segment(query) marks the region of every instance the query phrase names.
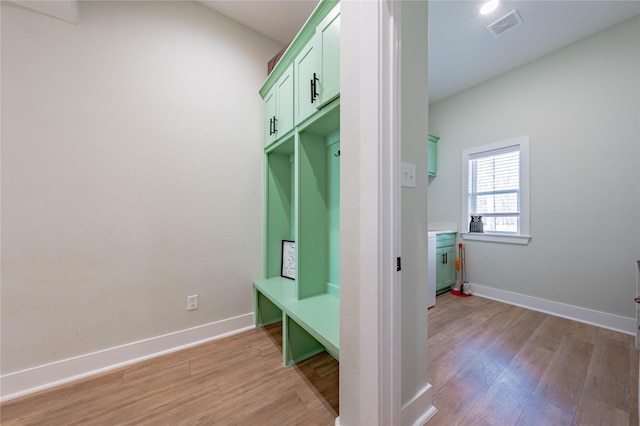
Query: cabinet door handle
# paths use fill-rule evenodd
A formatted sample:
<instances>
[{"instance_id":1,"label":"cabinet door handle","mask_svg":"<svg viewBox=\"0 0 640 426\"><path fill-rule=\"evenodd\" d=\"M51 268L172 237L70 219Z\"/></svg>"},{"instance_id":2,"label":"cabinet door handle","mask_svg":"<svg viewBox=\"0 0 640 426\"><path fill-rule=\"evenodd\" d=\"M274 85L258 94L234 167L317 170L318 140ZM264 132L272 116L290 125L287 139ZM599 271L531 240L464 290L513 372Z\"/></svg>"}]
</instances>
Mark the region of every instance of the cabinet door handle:
<instances>
[{"instance_id":1,"label":"cabinet door handle","mask_svg":"<svg viewBox=\"0 0 640 426\"><path fill-rule=\"evenodd\" d=\"M634 299L636 303L640 303L640 296L638 297L637 297Z\"/></svg>"},{"instance_id":2,"label":"cabinet door handle","mask_svg":"<svg viewBox=\"0 0 640 426\"><path fill-rule=\"evenodd\" d=\"M311 103L314 103L316 99L318 96L317 87L317 83L319 80L317 77L316 73L313 73L313 78L311 81Z\"/></svg>"},{"instance_id":3,"label":"cabinet door handle","mask_svg":"<svg viewBox=\"0 0 640 426\"><path fill-rule=\"evenodd\" d=\"M447 264L448 262L448 253L443 254L445 255L445 262L443 263Z\"/></svg>"},{"instance_id":4,"label":"cabinet door handle","mask_svg":"<svg viewBox=\"0 0 640 426\"><path fill-rule=\"evenodd\" d=\"M314 98L315 90L315 79L311 79L310 82L310 99L311 103L314 103L315 97ZM315 73L314 76L315 78Z\"/></svg>"},{"instance_id":5,"label":"cabinet door handle","mask_svg":"<svg viewBox=\"0 0 640 426\"><path fill-rule=\"evenodd\" d=\"M270 136L273 135L273 118L270 118L270 132L269 134Z\"/></svg>"},{"instance_id":6,"label":"cabinet door handle","mask_svg":"<svg viewBox=\"0 0 640 426\"><path fill-rule=\"evenodd\" d=\"M277 120L275 116L273 118L273 133L276 134L277 132L277 125L276 127Z\"/></svg>"}]
</instances>

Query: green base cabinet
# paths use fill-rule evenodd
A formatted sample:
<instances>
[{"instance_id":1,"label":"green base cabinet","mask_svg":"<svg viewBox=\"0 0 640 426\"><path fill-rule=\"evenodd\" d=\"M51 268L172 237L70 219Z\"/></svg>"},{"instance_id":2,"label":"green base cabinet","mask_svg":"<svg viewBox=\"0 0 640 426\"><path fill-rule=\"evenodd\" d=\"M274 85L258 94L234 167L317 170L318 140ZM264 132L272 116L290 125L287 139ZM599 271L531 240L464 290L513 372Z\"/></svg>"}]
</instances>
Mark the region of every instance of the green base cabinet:
<instances>
[{"instance_id":1,"label":"green base cabinet","mask_svg":"<svg viewBox=\"0 0 640 426\"><path fill-rule=\"evenodd\" d=\"M432 134L428 134L428 176L437 176L437 143L440 138Z\"/></svg>"},{"instance_id":2,"label":"green base cabinet","mask_svg":"<svg viewBox=\"0 0 640 426\"><path fill-rule=\"evenodd\" d=\"M456 281L456 270L455 266L456 254L455 240L456 238L454 233L448 233L446 234L438 234L436 238L436 294L440 294L449 290Z\"/></svg>"}]
</instances>

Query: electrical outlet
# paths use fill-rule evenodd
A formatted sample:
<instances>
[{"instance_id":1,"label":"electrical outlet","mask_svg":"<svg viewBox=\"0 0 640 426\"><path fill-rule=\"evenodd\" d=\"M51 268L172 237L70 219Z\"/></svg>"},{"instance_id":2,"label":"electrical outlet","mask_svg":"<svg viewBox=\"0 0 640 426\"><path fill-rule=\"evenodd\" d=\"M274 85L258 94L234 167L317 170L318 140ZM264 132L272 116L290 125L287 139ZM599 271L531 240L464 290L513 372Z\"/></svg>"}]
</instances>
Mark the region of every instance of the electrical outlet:
<instances>
[{"instance_id":1,"label":"electrical outlet","mask_svg":"<svg viewBox=\"0 0 640 426\"><path fill-rule=\"evenodd\" d=\"M187 311L190 311L198 309L198 295L192 295L187 297Z\"/></svg>"},{"instance_id":2,"label":"electrical outlet","mask_svg":"<svg viewBox=\"0 0 640 426\"><path fill-rule=\"evenodd\" d=\"M401 186L404 187L416 187L416 164L402 162L401 167L402 165Z\"/></svg>"}]
</instances>

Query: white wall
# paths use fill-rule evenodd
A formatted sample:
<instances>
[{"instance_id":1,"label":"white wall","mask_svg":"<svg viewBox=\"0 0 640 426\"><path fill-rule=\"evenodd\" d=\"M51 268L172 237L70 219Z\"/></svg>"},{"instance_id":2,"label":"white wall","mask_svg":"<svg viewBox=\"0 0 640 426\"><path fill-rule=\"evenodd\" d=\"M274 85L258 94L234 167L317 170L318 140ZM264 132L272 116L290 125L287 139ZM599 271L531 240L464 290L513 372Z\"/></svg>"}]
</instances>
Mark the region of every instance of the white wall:
<instances>
[{"instance_id":1,"label":"white wall","mask_svg":"<svg viewBox=\"0 0 640 426\"><path fill-rule=\"evenodd\" d=\"M127 343L251 313L251 280L262 275L262 104L258 91L266 76L267 62L282 46L194 2L80 2L80 23L76 26L2 1L2 375ZM197 311L186 312L186 297L198 293L201 303Z\"/></svg>"},{"instance_id":2,"label":"white wall","mask_svg":"<svg viewBox=\"0 0 640 426\"><path fill-rule=\"evenodd\" d=\"M640 18L636 17L480 85L431 105L430 110L429 131L441 137L438 146L438 175L429 185L429 219L434 222L459 222L461 203L461 153L463 149L526 134L530 134L531 201L531 243L527 246L522 246L466 241L466 251L469 282L630 318L634 317L635 272L634 261L640 257L640 234L638 224L640 216L640 48ZM469 224L458 224L462 230Z\"/></svg>"}]
</instances>

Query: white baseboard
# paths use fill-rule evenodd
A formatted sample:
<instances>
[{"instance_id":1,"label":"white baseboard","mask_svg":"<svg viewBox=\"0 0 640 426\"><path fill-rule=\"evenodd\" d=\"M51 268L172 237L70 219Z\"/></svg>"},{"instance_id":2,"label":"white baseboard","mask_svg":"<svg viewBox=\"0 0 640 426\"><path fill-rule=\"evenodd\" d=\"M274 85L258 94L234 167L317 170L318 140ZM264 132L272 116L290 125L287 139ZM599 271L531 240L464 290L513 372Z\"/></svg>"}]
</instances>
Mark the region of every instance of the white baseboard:
<instances>
[{"instance_id":1,"label":"white baseboard","mask_svg":"<svg viewBox=\"0 0 640 426\"><path fill-rule=\"evenodd\" d=\"M432 388L431 384L427 384L424 388L419 391L411 400L403 404L401 411L401 424L404 426L423 426L437 411L432 404Z\"/></svg>"},{"instance_id":2,"label":"white baseboard","mask_svg":"<svg viewBox=\"0 0 640 426\"><path fill-rule=\"evenodd\" d=\"M478 284L470 283L473 294L482 297L495 300L565 318L620 332L631 335L635 335L636 320L635 319L562 303L485 286Z\"/></svg>"},{"instance_id":3,"label":"white baseboard","mask_svg":"<svg viewBox=\"0 0 640 426\"><path fill-rule=\"evenodd\" d=\"M423 389L408 402L403 405L401 411L401 424L404 426L422 426L438 411L432 404L432 384L428 384ZM341 424L339 415L335 420L335 426L340 426Z\"/></svg>"},{"instance_id":4,"label":"white baseboard","mask_svg":"<svg viewBox=\"0 0 640 426\"><path fill-rule=\"evenodd\" d=\"M0 376L0 401L4 401L63 384L183 349L254 328L254 313L248 313L243 315L183 330L134 342L84 355L55 362Z\"/></svg>"}]
</instances>

